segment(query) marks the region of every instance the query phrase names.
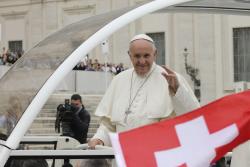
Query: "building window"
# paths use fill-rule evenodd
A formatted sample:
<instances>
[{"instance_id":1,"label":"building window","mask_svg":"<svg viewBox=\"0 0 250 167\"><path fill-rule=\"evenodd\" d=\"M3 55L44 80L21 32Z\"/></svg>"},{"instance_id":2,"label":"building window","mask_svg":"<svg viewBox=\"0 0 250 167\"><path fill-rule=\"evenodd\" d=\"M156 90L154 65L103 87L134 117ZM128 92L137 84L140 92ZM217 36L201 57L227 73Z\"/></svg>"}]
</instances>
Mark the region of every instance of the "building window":
<instances>
[{"instance_id":1,"label":"building window","mask_svg":"<svg viewBox=\"0 0 250 167\"><path fill-rule=\"evenodd\" d=\"M250 81L250 27L246 27L248 28L234 28L233 31L233 38L234 66L234 80L235 82L240 81Z\"/></svg>"},{"instance_id":2,"label":"building window","mask_svg":"<svg viewBox=\"0 0 250 167\"><path fill-rule=\"evenodd\" d=\"M18 41L9 41L8 43L8 47L11 52L16 53L24 51L23 50L22 41L20 40Z\"/></svg>"},{"instance_id":3,"label":"building window","mask_svg":"<svg viewBox=\"0 0 250 167\"><path fill-rule=\"evenodd\" d=\"M157 52L156 63L160 65L165 65L165 33L163 32L158 32L156 33L147 33L147 35L151 37L155 42L155 45L157 49Z\"/></svg>"}]
</instances>

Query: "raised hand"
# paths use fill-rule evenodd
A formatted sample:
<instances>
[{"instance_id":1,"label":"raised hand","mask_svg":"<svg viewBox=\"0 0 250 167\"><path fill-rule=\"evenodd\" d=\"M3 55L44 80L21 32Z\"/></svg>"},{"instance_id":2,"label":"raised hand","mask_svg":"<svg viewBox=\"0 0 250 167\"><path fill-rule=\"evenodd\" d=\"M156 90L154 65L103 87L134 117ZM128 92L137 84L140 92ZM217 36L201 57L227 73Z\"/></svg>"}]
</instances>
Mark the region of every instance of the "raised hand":
<instances>
[{"instance_id":1,"label":"raised hand","mask_svg":"<svg viewBox=\"0 0 250 167\"><path fill-rule=\"evenodd\" d=\"M162 74L167 81L169 85L170 94L174 96L176 93L179 86L179 84L176 74L175 75L174 71L170 70L168 67L164 66L161 66L165 69L166 73L164 72L162 72Z\"/></svg>"}]
</instances>

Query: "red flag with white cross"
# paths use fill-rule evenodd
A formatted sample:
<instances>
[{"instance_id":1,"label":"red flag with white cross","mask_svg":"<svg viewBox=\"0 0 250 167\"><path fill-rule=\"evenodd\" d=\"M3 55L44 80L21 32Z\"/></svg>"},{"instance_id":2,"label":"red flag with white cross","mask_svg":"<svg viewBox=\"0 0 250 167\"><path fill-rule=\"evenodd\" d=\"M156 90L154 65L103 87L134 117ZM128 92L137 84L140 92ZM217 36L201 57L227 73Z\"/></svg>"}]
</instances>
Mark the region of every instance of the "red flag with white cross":
<instances>
[{"instance_id":1,"label":"red flag with white cross","mask_svg":"<svg viewBox=\"0 0 250 167\"><path fill-rule=\"evenodd\" d=\"M121 133L114 134L110 134L112 143L114 150L117 163L121 167L208 167L213 162L217 160L240 144L250 139L250 91L246 91L241 93L231 95L224 97L209 104L186 114L176 117L176 118L145 126Z\"/></svg>"}]
</instances>

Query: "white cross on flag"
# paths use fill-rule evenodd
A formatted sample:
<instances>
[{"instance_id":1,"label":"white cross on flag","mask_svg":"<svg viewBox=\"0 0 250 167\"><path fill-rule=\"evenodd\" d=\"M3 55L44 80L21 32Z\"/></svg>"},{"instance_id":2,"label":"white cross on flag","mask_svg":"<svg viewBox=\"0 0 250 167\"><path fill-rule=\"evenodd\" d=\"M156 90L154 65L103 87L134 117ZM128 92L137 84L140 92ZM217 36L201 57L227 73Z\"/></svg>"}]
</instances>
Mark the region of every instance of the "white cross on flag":
<instances>
[{"instance_id":1,"label":"white cross on flag","mask_svg":"<svg viewBox=\"0 0 250 167\"><path fill-rule=\"evenodd\" d=\"M246 91L244 92L224 97L198 109L173 119L168 120L134 129L129 131L110 135L115 154L115 156L118 166L123 167L207 167L238 145L250 139L250 91Z\"/></svg>"}]
</instances>

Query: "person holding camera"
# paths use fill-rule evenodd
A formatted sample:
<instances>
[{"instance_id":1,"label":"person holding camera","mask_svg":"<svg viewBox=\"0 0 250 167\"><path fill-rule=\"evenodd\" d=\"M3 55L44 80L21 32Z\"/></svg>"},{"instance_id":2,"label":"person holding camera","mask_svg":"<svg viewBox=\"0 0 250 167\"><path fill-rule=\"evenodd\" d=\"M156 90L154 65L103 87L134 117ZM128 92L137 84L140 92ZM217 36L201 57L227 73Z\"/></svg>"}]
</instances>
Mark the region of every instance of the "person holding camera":
<instances>
[{"instance_id":1,"label":"person holding camera","mask_svg":"<svg viewBox=\"0 0 250 167\"><path fill-rule=\"evenodd\" d=\"M75 94L71 96L71 100L67 99L65 100L65 104L60 104L57 108L57 114L55 126L56 131L60 132L60 126L61 124L62 131L62 135L65 136L69 136L77 140L82 144L87 142L87 137L88 129L90 121L90 115L88 111L87 111L82 103L82 99L80 95L79 94Z\"/></svg>"}]
</instances>

